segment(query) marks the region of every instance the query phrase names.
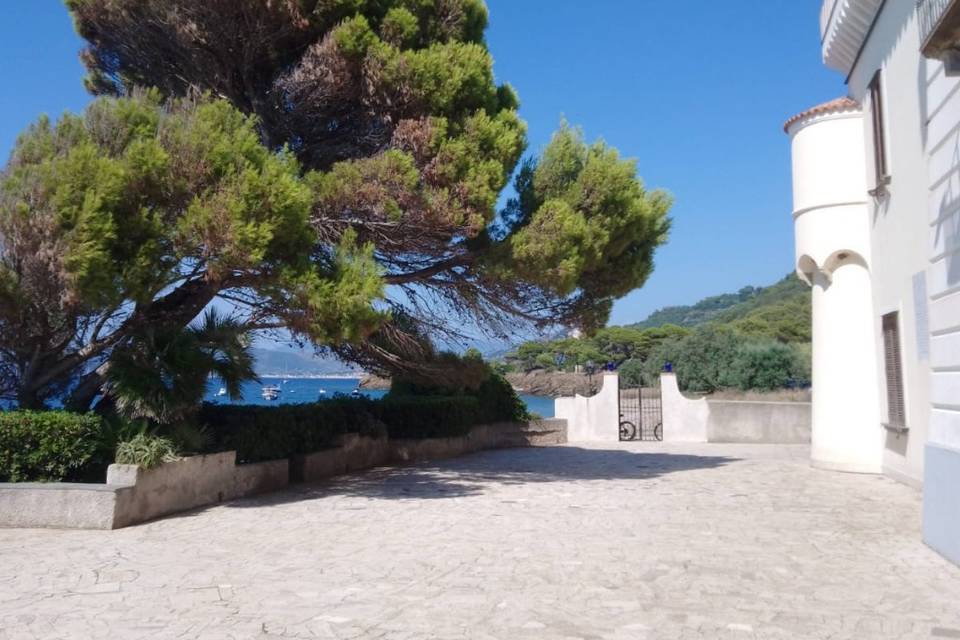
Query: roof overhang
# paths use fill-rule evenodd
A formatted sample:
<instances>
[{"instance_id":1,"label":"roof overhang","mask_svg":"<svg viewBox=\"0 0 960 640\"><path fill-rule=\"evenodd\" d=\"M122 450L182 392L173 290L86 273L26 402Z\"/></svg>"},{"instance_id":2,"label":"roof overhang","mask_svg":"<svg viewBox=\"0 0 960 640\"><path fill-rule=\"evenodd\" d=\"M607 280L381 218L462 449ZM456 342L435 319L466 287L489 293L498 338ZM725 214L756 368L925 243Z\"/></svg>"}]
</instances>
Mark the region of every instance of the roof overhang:
<instances>
[{"instance_id":1,"label":"roof overhang","mask_svg":"<svg viewBox=\"0 0 960 640\"><path fill-rule=\"evenodd\" d=\"M885 0L824 0L821 16L821 30L823 59L826 66L849 76L853 69L880 10Z\"/></svg>"}]
</instances>

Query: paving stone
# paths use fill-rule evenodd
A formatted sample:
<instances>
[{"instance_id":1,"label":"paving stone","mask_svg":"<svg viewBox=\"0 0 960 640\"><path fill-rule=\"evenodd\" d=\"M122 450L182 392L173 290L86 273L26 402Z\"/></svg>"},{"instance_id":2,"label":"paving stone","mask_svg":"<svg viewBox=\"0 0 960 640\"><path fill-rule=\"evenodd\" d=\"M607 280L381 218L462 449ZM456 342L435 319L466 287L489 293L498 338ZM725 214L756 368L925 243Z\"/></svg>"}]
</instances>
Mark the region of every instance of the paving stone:
<instances>
[{"instance_id":1,"label":"paving stone","mask_svg":"<svg viewBox=\"0 0 960 640\"><path fill-rule=\"evenodd\" d=\"M794 446L636 444L491 451L436 463L375 471L218 506L115 532L0 529L0 640L44 638L235 638L536 639L831 638L960 638L960 571L921 543L919 492L883 477L833 473L810 468L807 448Z\"/></svg>"}]
</instances>

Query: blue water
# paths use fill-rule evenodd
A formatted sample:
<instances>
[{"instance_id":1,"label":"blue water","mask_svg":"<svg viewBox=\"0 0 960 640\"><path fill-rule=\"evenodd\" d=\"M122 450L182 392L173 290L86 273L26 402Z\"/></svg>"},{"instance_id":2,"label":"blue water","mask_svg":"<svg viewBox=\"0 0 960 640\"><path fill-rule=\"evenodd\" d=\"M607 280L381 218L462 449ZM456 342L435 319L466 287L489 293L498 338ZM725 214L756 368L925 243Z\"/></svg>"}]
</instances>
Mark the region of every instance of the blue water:
<instances>
[{"instance_id":1,"label":"blue water","mask_svg":"<svg viewBox=\"0 0 960 640\"><path fill-rule=\"evenodd\" d=\"M217 397L216 394L221 385L219 380L211 379L208 383L205 401L223 404L249 404L258 405L306 403L332 397L337 394L351 394L358 386L359 378L290 378L285 381L281 378L264 378L259 382L247 382L242 387L242 399L234 401L227 396ZM521 399L526 403L529 410L544 417L552 417L554 413L554 404L552 398L536 396L520 395ZM265 400L260 393L264 385L275 385L281 388L281 394L276 401ZM360 395L374 399L382 397L387 391L359 389ZM321 388L325 393L321 394Z\"/></svg>"}]
</instances>

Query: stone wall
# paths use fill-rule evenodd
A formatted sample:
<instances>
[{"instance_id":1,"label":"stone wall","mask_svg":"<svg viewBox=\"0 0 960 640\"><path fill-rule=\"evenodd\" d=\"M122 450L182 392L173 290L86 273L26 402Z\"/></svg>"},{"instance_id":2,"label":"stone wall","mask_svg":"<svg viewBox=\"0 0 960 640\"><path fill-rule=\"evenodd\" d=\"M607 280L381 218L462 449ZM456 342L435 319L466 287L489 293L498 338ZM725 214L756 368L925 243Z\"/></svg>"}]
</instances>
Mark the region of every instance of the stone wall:
<instances>
[{"instance_id":1,"label":"stone wall","mask_svg":"<svg viewBox=\"0 0 960 640\"><path fill-rule=\"evenodd\" d=\"M449 457L486 449L563 444L567 438L565 420L551 419L524 423L508 423L478 426L462 437L418 440L396 440L368 438L352 434L343 437L338 447L304 456L252 464L237 465L234 451L186 458L148 470L132 465L110 465L106 484L42 483L0 483L0 527L44 528L115 529L203 506L280 489L292 482L312 481L387 464L397 464Z\"/></svg>"},{"instance_id":2,"label":"stone wall","mask_svg":"<svg viewBox=\"0 0 960 640\"><path fill-rule=\"evenodd\" d=\"M114 515L113 528L120 528L189 509L283 488L289 483L288 459L278 460L238 466L235 461L236 451L189 457L146 470L133 465L111 465L108 470L107 485L127 485L132 489L118 493Z\"/></svg>"},{"instance_id":3,"label":"stone wall","mask_svg":"<svg viewBox=\"0 0 960 640\"><path fill-rule=\"evenodd\" d=\"M725 401L687 398L680 393L675 374L662 374L661 379L663 418L663 434L665 442L702 442L770 444L809 444L811 439L811 404L804 402Z\"/></svg>"},{"instance_id":4,"label":"stone wall","mask_svg":"<svg viewBox=\"0 0 960 640\"><path fill-rule=\"evenodd\" d=\"M557 445L567 442L567 421L560 419L544 419L525 424L505 423L474 427L466 436L437 439L405 440L390 440L386 438L373 438L350 434L343 436L338 447L331 449L295 457L291 460L291 482L311 482L346 473L391 464L401 464L453 457L476 451L502 448Z\"/></svg>"},{"instance_id":5,"label":"stone wall","mask_svg":"<svg viewBox=\"0 0 960 640\"><path fill-rule=\"evenodd\" d=\"M809 444L811 440L811 404L803 402L708 401L707 441L719 443L794 444Z\"/></svg>"}]
</instances>

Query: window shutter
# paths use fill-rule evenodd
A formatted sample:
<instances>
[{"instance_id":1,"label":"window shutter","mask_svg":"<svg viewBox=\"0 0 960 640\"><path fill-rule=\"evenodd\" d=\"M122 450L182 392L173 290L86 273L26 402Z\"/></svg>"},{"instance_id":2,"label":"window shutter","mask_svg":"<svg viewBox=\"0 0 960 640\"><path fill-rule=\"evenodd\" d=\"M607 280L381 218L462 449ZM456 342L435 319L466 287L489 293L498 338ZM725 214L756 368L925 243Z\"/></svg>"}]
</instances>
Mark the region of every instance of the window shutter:
<instances>
[{"instance_id":1,"label":"window shutter","mask_svg":"<svg viewBox=\"0 0 960 640\"><path fill-rule=\"evenodd\" d=\"M887 155L885 134L883 95L881 80L881 72L877 71L870 83L869 89L871 104L872 134L873 138L875 173L875 187L879 188L887 183L889 174L887 163Z\"/></svg>"},{"instance_id":2,"label":"window shutter","mask_svg":"<svg viewBox=\"0 0 960 640\"><path fill-rule=\"evenodd\" d=\"M898 316L898 312L893 312L882 317L882 328L885 358L885 370L888 416L889 426L900 427L906 427L903 377Z\"/></svg>"}]
</instances>

